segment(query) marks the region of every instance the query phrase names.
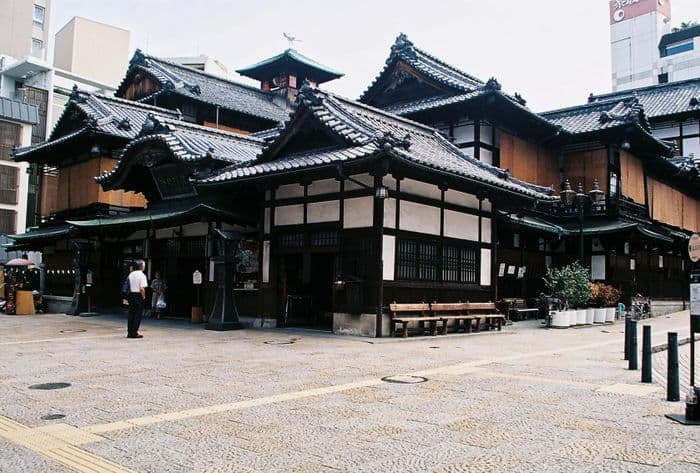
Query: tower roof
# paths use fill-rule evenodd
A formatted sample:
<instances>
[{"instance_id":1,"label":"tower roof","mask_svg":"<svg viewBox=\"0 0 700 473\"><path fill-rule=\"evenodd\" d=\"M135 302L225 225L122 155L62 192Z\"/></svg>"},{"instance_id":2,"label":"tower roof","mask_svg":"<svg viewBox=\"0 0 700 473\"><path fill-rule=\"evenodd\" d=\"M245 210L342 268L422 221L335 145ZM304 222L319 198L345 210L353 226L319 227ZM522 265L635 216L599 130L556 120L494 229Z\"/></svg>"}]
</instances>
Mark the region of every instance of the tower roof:
<instances>
[{"instance_id":1,"label":"tower roof","mask_svg":"<svg viewBox=\"0 0 700 473\"><path fill-rule=\"evenodd\" d=\"M280 54L236 71L242 75L262 81L271 79L272 77L277 76L279 72L295 71L301 79L310 79L320 84L343 76L343 73L323 65L303 55L292 48L288 48Z\"/></svg>"}]
</instances>

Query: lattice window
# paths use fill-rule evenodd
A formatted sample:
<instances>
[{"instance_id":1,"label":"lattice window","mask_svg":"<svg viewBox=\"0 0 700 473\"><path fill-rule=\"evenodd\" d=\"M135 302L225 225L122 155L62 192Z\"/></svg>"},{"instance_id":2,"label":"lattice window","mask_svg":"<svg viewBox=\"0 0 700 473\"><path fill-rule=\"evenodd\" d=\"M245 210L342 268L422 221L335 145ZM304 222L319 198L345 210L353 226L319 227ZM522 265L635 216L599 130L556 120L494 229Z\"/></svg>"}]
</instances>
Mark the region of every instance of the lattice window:
<instances>
[{"instance_id":1,"label":"lattice window","mask_svg":"<svg viewBox=\"0 0 700 473\"><path fill-rule=\"evenodd\" d=\"M478 254L478 247L469 245L440 245L437 241L400 239L398 243L397 266L397 280L412 280L454 282L468 284L478 284L479 265Z\"/></svg>"},{"instance_id":2,"label":"lattice window","mask_svg":"<svg viewBox=\"0 0 700 473\"><path fill-rule=\"evenodd\" d=\"M304 248L304 233L287 233L279 236L279 246L282 248Z\"/></svg>"},{"instance_id":3,"label":"lattice window","mask_svg":"<svg viewBox=\"0 0 700 473\"><path fill-rule=\"evenodd\" d=\"M417 280L417 267L416 263L418 258L417 242L412 240L405 240L399 239L397 261L398 261L397 278L401 280Z\"/></svg>"},{"instance_id":4,"label":"lattice window","mask_svg":"<svg viewBox=\"0 0 700 473\"><path fill-rule=\"evenodd\" d=\"M17 188L18 168L10 166L4 166L0 165L0 203L5 204L17 204Z\"/></svg>"},{"instance_id":5,"label":"lattice window","mask_svg":"<svg viewBox=\"0 0 700 473\"><path fill-rule=\"evenodd\" d=\"M21 126L17 124L3 121L0 121L0 160L4 160L8 161L11 160L11 155L14 146L19 146L20 140Z\"/></svg>"},{"instance_id":6,"label":"lattice window","mask_svg":"<svg viewBox=\"0 0 700 473\"><path fill-rule=\"evenodd\" d=\"M12 210L0 209L0 234L12 234L16 233L16 212Z\"/></svg>"},{"instance_id":7,"label":"lattice window","mask_svg":"<svg viewBox=\"0 0 700 473\"><path fill-rule=\"evenodd\" d=\"M319 247L338 246L338 231L322 231L318 232L311 233L310 238L310 243L312 247Z\"/></svg>"}]
</instances>

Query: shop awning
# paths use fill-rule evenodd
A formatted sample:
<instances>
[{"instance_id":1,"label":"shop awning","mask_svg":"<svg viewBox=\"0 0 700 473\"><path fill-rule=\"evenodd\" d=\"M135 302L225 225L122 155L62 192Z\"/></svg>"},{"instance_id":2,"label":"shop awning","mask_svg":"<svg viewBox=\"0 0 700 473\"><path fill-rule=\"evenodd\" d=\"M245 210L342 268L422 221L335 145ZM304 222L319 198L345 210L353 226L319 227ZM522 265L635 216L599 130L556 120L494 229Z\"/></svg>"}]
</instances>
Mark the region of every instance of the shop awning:
<instances>
[{"instance_id":1,"label":"shop awning","mask_svg":"<svg viewBox=\"0 0 700 473\"><path fill-rule=\"evenodd\" d=\"M568 231L562 227L552 222L540 217L532 215L524 215L511 214L501 211L497 211L496 214L500 219L504 220L516 225L519 225L545 232L560 235L567 235Z\"/></svg>"},{"instance_id":2,"label":"shop awning","mask_svg":"<svg viewBox=\"0 0 700 473\"><path fill-rule=\"evenodd\" d=\"M665 242L666 243L672 244L674 241L673 237L663 234L655 229L648 226L641 225L636 229L642 234L650 238Z\"/></svg>"},{"instance_id":3,"label":"shop awning","mask_svg":"<svg viewBox=\"0 0 700 473\"><path fill-rule=\"evenodd\" d=\"M213 205L200 203L187 206L172 207L132 212L123 215L85 220L68 221L67 223L79 228L90 229L113 229L127 227L131 229L136 228L156 228L193 222L203 217L217 218L227 221L249 222L252 216L233 210L224 210Z\"/></svg>"}]
</instances>

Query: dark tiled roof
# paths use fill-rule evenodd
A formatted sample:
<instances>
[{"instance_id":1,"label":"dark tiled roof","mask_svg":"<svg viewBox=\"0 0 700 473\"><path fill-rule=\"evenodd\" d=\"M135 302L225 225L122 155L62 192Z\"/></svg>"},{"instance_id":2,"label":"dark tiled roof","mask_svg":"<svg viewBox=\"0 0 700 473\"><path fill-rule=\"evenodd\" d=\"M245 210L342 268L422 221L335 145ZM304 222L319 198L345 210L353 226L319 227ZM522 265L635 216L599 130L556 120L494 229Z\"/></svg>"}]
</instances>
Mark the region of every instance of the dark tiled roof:
<instances>
[{"instance_id":1,"label":"dark tiled roof","mask_svg":"<svg viewBox=\"0 0 700 473\"><path fill-rule=\"evenodd\" d=\"M510 177L504 170L482 163L467 155L444 138L437 130L375 108L304 85L297 99L298 110L291 121L309 111L324 127L347 143L345 147L328 148L290 155L275 156L270 153L287 138L284 133L264 151L255 163L225 167L215 175L198 182L203 183L217 183L255 176L273 174L293 170L328 165L338 162L370 156L384 151L397 159L419 167L445 173L484 185L496 187L518 194L543 199L550 199L550 189L529 184ZM287 133L293 133L292 127L287 127Z\"/></svg>"},{"instance_id":2,"label":"dark tiled roof","mask_svg":"<svg viewBox=\"0 0 700 473\"><path fill-rule=\"evenodd\" d=\"M344 76L343 73L323 65L303 55L292 48L288 48L280 54L247 67L236 70L239 74L260 80L264 80L269 79L271 71L281 69L289 66L312 71L312 75L307 78L313 79L321 83Z\"/></svg>"},{"instance_id":3,"label":"dark tiled roof","mask_svg":"<svg viewBox=\"0 0 700 473\"><path fill-rule=\"evenodd\" d=\"M383 80L385 75L389 73L395 61L401 60L429 78L458 92L468 92L485 84L484 82L448 64L434 56L414 46L403 32L397 38L391 48L391 52L384 68L358 100L365 102L378 84Z\"/></svg>"},{"instance_id":4,"label":"dark tiled roof","mask_svg":"<svg viewBox=\"0 0 700 473\"><path fill-rule=\"evenodd\" d=\"M659 119L676 114L691 112L700 113L700 78L657 85L600 95L592 95L588 98L591 103L622 99L636 96L644 108L647 117L653 120Z\"/></svg>"},{"instance_id":5,"label":"dark tiled roof","mask_svg":"<svg viewBox=\"0 0 700 473\"><path fill-rule=\"evenodd\" d=\"M40 150L48 149L58 144L68 141L72 138L87 133L96 132L128 140L136 137L149 114L165 117L178 118L179 114L171 110L161 108L113 97L104 96L88 92L80 91L74 88L66 105L47 141L32 146L19 149L14 153L15 159L22 160L27 158L31 154ZM62 134L69 116L75 108L81 112L82 122L79 127L68 133Z\"/></svg>"},{"instance_id":6,"label":"dark tiled roof","mask_svg":"<svg viewBox=\"0 0 700 473\"><path fill-rule=\"evenodd\" d=\"M236 112L276 122L285 121L290 111L274 103L275 95L249 86L218 77L192 68L151 56L137 50L130 62L126 76L116 91L116 96L123 96L129 84L128 80L133 70L142 70L156 79L163 89L150 96L139 99L143 101L167 92L177 94L201 102L221 107Z\"/></svg>"},{"instance_id":7,"label":"dark tiled roof","mask_svg":"<svg viewBox=\"0 0 700 473\"><path fill-rule=\"evenodd\" d=\"M0 119L4 119L26 123L30 124L34 124L38 123L38 114L36 106L19 101L3 97L0 97Z\"/></svg>"},{"instance_id":8,"label":"dark tiled roof","mask_svg":"<svg viewBox=\"0 0 700 473\"><path fill-rule=\"evenodd\" d=\"M576 135L614 128L625 124L640 122L649 132L649 127L644 116L643 106L634 98L623 98L591 103L542 113L540 115L551 122L562 127L566 132Z\"/></svg>"},{"instance_id":9,"label":"dark tiled roof","mask_svg":"<svg viewBox=\"0 0 700 473\"><path fill-rule=\"evenodd\" d=\"M159 142L165 145L179 161L188 162L195 162L208 159L224 164L236 163L241 164L253 161L263 148L265 141L254 137L215 129L166 118L158 118L150 116L150 123L146 123L142 129L139 137L130 142L120 156L113 170L107 172L95 178L97 182L108 188L112 188L120 182L129 166L129 156L134 148L146 142Z\"/></svg>"}]
</instances>

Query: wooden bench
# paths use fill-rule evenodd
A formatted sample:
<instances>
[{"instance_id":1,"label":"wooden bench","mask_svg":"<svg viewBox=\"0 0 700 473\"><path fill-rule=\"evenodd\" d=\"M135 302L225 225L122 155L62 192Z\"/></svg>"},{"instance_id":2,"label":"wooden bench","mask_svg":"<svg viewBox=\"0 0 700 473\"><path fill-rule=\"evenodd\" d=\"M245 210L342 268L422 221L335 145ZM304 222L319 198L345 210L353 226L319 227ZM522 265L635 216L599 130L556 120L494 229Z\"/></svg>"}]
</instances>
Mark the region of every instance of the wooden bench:
<instances>
[{"instance_id":1,"label":"wooden bench","mask_svg":"<svg viewBox=\"0 0 700 473\"><path fill-rule=\"evenodd\" d=\"M485 303L468 303L469 307L469 315L476 316L485 319L485 325L487 330L493 329L502 330L502 326L505 320L505 316L498 311L495 303L491 302Z\"/></svg>"},{"instance_id":2,"label":"wooden bench","mask_svg":"<svg viewBox=\"0 0 700 473\"><path fill-rule=\"evenodd\" d=\"M511 320L526 320L530 315L534 315L536 319L540 309L534 308L528 308L525 299L517 298L504 298L502 301L507 312Z\"/></svg>"},{"instance_id":3,"label":"wooden bench","mask_svg":"<svg viewBox=\"0 0 700 473\"><path fill-rule=\"evenodd\" d=\"M430 326L430 334L433 336L437 335L437 325L440 321L443 325L443 332L447 322L443 318L430 315L430 304L425 303L413 304L402 304L390 303L391 321L390 327L392 337L396 332L396 326L402 323L402 337L408 337L408 325L412 322L418 322L422 335L425 331L425 327L426 321Z\"/></svg>"},{"instance_id":4,"label":"wooden bench","mask_svg":"<svg viewBox=\"0 0 700 473\"><path fill-rule=\"evenodd\" d=\"M448 329L447 324L448 321L452 320L456 321L456 331L459 332L463 327L466 333L471 333L473 322L476 321L476 331L479 331L480 319L481 317L469 314L469 303L463 303L432 303L430 306L432 312L434 316L438 316L444 320L442 328L442 334L446 334Z\"/></svg>"}]
</instances>

